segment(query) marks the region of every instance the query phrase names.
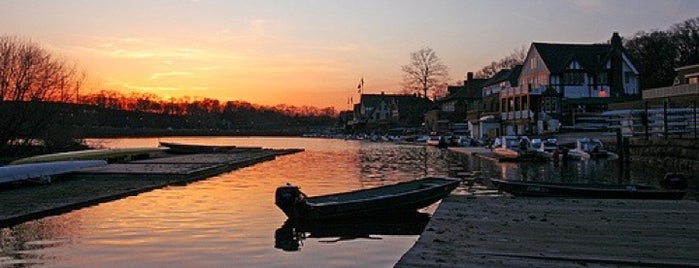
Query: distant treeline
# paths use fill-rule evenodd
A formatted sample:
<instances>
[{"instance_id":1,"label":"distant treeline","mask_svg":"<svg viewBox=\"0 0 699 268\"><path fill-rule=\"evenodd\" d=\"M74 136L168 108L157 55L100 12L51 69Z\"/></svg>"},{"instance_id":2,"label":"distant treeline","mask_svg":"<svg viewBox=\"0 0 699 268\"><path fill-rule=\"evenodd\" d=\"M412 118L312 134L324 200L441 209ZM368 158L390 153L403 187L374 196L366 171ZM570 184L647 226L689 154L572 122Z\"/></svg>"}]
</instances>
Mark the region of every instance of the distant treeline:
<instances>
[{"instance_id":1,"label":"distant treeline","mask_svg":"<svg viewBox=\"0 0 699 268\"><path fill-rule=\"evenodd\" d=\"M244 102L230 102L222 107L203 106L203 102L191 103L184 107L182 111L172 112L168 109L158 112L151 110L146 111L137 109L127 110L90 104L81 104L58 102L4 102L0 107L0 113L8 114L18 110L24 110L31 106L38 111L52 111L54 121L59 124L60 128L71 130L74 136L81 137L110 136L118 135L127 136L139 136L139 133L149 133L156 129L163 130L156 133L170 133L175 134L219 132L248 134L253 133L284 133L293 130L311 128L315 126L329 126L338 122L333 113L320 114L316 113L293 113L262 107L256 107ZM26 120L39 120L31 117ZM113 132L125 134L109 134ZM123 129L123 132L116 129Z\"/></svg>"}]
</instances>

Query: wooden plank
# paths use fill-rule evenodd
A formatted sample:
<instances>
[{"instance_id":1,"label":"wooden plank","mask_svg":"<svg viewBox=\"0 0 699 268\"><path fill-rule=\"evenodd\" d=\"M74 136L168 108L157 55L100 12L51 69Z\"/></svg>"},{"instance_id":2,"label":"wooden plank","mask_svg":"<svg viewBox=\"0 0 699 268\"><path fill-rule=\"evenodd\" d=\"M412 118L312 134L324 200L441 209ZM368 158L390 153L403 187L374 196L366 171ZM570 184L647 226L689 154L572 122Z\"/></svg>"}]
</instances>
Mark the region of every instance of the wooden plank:
<instances>
[{"instance_id":1,"label":"wooden plank","mask_svg":"<svg viewBox=\"0 0 699 268\"><path fill-rule=\"evenodd\" d=\"M495 267L579 267L588 266L609 267L626 266L699 267L699 224L699 203L694 201L565 199L545 198L475 197L452 196L444 200L414 247L405 254L395 267L476 267L480 266Z\"/></svg>"}]
</instances>

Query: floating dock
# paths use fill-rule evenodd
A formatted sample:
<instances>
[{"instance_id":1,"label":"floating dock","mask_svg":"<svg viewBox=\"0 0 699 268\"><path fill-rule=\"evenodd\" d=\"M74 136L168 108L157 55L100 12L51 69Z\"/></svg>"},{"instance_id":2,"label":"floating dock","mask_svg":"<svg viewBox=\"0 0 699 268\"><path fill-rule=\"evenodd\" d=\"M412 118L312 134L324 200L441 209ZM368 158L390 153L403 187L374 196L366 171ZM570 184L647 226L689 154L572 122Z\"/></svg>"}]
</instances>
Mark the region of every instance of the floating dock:
<instances>
[{"instance_id":1,"label":"floating dock","mask_svg":"<svg viewBox=\"0 0 699 268\"><path fill-rule=\"evenodd\" d=\"M0 227L11 226L22 222L47 216L54 215L103 202L114 200L170 185L179 185L207 178L236 169L275 159L277 156L295 153L303 151L302 149L259 149L233 153L181 154L166 154L156 158L109 164L107 166L84 169L78 172L70 173L54 179L52 183L14 187L6 187L0 190Z\"/></svg>"},{"instance_id":2,"label":"floating dock","mask_svg":"<svg viewBox=\"0 0 699 268\"><path fill-rule=\"evenodd\" d=\"M417 242L399 261L394 267L699 267L699 202L686 200L675 201L647 200L532 198L517 198L505 196L477 196L451 195L443 200Z\"/></svg>"}]
</instances>

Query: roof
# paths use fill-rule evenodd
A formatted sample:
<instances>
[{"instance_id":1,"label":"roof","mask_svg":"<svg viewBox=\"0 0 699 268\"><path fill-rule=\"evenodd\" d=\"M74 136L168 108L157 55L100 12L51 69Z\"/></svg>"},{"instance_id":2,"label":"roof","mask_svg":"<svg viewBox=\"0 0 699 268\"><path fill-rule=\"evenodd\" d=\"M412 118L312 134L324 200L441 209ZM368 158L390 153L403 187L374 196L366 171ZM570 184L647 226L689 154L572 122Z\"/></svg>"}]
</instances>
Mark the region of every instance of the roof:
<instances>
[{"instance_id":1,"label":"roof","mask_svg":"<svg viewBox=\"0 0 699 268\"><path fill-rule=\"evenodd\" d=\"M612 44L566 44L544 43L538 43L536 42L531 44L537 51L548 68L553 73L560 73L564 71L570 62L577 61L584 68L592 72L599 72L605 69L612 50Z\"/></svg>"},{"instance_id":2,"label":"roof","mask_svg":"<svg viewBox=\"0 0 699 268\"><path fill-rule=\"evenodd\" d=\"M452 93L438 100L438 102L442 102L447 101L459 99L479 99L482 97L481 90L483 86L483 83L489 79L473 79L466 81L464 86L452 87L450 88L455 88Z\"/></svg>"},{"instance_id":3,"label":"roof","mask_svg":"<svg viewBox=\"0 0 699 268\"><path fill-rule=\"evenodd\" d=\"M511 69L502 69L492 77L484 82L481 87L486 87L492 85L498 84L505 81L509 81L511 86L516 87L518 84L518 79L521 71L522 65L516 65Z\"/></svg>"},{"instance_id":4,"label":"roof","mask_svg":"<svg viewBox=\"0 0 699 268\"><path fill-rule=\"evenodd\" d=\"M362 94L361 97L360 103L366 107L375 107L379 106L381 102L383 102L389 105L396 104L398 107L399 111L408 110L413 108L422 109L431 109L434 104L433 102L427 99L418 97L413 95L389 94Z\"/></svg>"}]
</instances>

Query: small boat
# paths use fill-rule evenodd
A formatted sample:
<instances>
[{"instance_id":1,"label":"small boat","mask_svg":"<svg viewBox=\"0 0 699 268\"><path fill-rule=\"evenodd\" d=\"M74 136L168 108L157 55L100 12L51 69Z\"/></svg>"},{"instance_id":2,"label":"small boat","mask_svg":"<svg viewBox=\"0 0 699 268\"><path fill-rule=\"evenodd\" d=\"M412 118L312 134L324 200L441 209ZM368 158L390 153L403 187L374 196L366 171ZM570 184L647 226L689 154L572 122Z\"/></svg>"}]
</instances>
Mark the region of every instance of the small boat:
<instances>
[{"instance_id":1,"label":"small boat","mask_svg":"<svg viewBox=\"0 0 699 268\"><path fill-rule=\"evenodd\" d=\"M188 144L169 142L159 142L160 147L166 147L168 152L175 153L187 154L196 153L233 153L246 151L253 150L261 150L263 147L241 147L233 145L208 145L192 144Z\"/></svg>"},{"instance_id":2,"label":"small boat","mask_svg":"<svg viewBox=\"0 0 699 268\"><path fill-rule=\"evenodd\" d=\"M598 139L583 138L576 140L576 148L569 151L570 158L579 159L588 159L611 158L615 158L619 156L611 152L607 151L604 147L603 143Z\"/></svg>"},{"instance_id":3,"label":"small boat","mask_svg":"<svg viewBox=\"0 0 699 268\"><path fill-rule=\"evenodd\" d=\"M79 161L62 161L42 163L36 163L15 165L3 166L0 167L0 183L6 183L15 182L39 178L43 181L50 182L50 176L58 175L76 171L86 168L106 166L107 162L103 160L83 160Z\"/></svg>"},{"instance_id":4,"label":"small boat","mask_svg":"<svg viewBox=\"0 0 699 268\"><path fill-rule=\"evenodd\" d=\"M445 148L449 145L446 137L445 136L433 134L428 137L430 138L426 140L427 145L436 146L440 148Z\"/></svg>"},{"instance_id":5,"label":"small boat","mask_svg":"<svg viewBox=\"0 0 699 268\"><path fill-rule=\"evenodd\" d=\"M314 220L325 220L343 218L363 217L411 212L437 202L451 193L460 183L460 179L444 177L426 177L419 179L385 186L342 193L311 197L307 197L297 186L288 184L277 188L275 195L275 204L291 219Z\"/></svg>"},{"instance_id":6,"label":"small boat","mask_svg":"<svg viewBox=\"0 0 699 268\"><path fill-rule=\"evenodd\" d=\"M148 147L144 148L130 148L108 149L95 149L75 151L41 155L21 159L11 162L11 165L47 162L79 160L105 160L109 162L125 160L129 160L147 158L164 151L164 148L157 148Z\"/></svg>"},{"instance_id":7,"label":"small boat","mask_svg":"<svg viewBox=\"0 0 699 268\"><path fill-rule=\"evenodd\" d=\"M632 184L573 184L530 181L490 179L498 189L516 196L541 197L560 197L583 198L625 199L655 199L678 200L683 198L687 190L673 189L660 189L652 186Z\"/></svg>"},{"instance_id":8,"label":"small boat","mask_svg":"<svg viewBox=\"0 0 699 268\"><path fill-rule=\"evenodd\" d=\"M498 157L500 161L516 161L536 159L537 157L536 151L531 147L531 144L526 137L508 136L501 136L494 141L493 147L493 151Z\"/></svg>"}]
</instances>

